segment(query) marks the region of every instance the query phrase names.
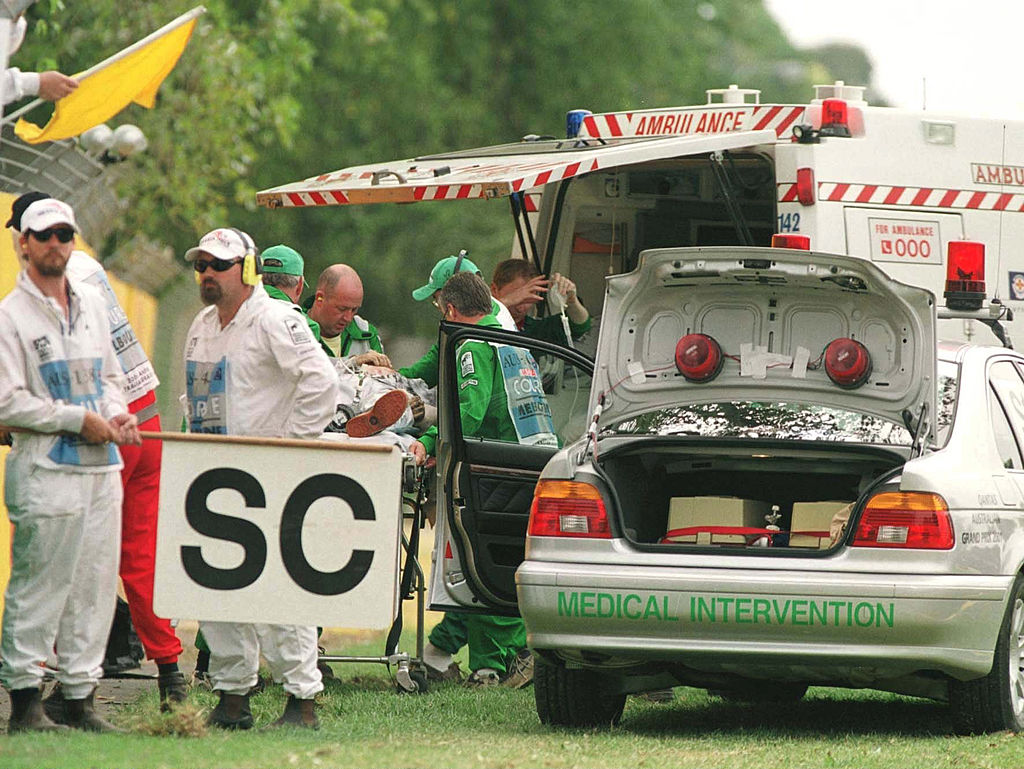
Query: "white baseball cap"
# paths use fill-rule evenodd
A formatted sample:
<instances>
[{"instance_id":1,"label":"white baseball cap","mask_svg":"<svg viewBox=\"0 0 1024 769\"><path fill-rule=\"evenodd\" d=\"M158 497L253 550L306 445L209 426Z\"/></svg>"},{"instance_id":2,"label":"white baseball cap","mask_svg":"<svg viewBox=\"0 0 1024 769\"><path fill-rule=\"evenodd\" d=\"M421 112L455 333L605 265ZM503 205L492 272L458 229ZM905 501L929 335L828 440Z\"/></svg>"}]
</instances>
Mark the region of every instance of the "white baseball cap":
<instances>
[{"instance_id":1,"label":"white baseball cap","mask_svg":"<svg viewBox=\"0 0 1024 769\"><path fill-rule=\"evenodd\" d=\"M250 249L246 241L251 244L252 240L248 235L240 231L229 228L218 228L204 235L197 246L187 250L184 258L188 261L192 261L203 251L216 259L227 261L244 258Z\"/></svg>"},{"instance_id":2,"label":"white baseball cap","mask_svg":"<svg viewBox=\"0 0 1024 769\"><path fill-rule=\"evenodd\" d=\"M57 199L48 198L43 200L38 200L27 207L21 217L21 232L25 235L29 230L40 232L59 224L67 225L77 232L79 230L73 210L69 205Z\"/></svg>"}]
</instances>

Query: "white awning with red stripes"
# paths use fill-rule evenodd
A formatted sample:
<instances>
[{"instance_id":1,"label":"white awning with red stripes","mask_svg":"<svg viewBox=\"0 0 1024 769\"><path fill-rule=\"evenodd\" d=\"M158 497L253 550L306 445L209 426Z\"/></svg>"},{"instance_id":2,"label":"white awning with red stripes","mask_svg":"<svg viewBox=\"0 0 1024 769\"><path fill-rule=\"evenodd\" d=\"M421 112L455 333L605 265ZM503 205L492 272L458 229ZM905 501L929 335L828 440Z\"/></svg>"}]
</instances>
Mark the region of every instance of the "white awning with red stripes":
<instances>
[{"instance_id":1,"label":"white awning with red stripes","mask_svg":"<svg viewBox=\"0 0 1024 769\"><path fill-rule=\"evenodd\" d=\"M507 145L348 168L258 192L257 203L270 208L385 203L405 203L429 200L449 200L503 197L583 174L646 161L700 154L713 151L776 143L775 131L740 131L727 134L605 140L548 140Z\"/></svg>"}]
</instances>

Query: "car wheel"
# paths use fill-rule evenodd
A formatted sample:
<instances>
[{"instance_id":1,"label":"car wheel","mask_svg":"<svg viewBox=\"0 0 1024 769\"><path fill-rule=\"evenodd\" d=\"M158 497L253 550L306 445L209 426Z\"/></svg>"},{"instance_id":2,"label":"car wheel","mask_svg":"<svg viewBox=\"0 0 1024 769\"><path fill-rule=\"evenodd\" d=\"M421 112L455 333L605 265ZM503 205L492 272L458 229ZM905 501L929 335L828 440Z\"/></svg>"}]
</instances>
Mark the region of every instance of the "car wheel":
<instances>
[{"instance_id":1,"label":"car wheel","mask_svg":"<svg viewBox=\"0 0 1024 769\"><path fill-rule=\"evenodd\" d=\"M748 703L790 703L797 702L803 698L808 688L807 684L773 681L764 681L726 688L707 689L709 695L716 696L731 702Z\"/></svg>"},{"instance_id":2,"label":"car wheel","mask_svg":"<svg viewBox=\"0 0 1024 769\"><path fill-rule=\"evenodd\" d=\"M621 718L626 698L625 694L613 692L609 685L609 676L590 670L570 670L537 657L534 673L534 692L537 712L541 722L548 725L578 727L605 727L617 724Z\"/></svg>"},{"instance_id":3,"label":"car wheel","mask_svg":"<svg viewBox=\"0 0 1024 769\"><path fill-rule=\"evenodd\" d=\"M950 683L950 703L956 728L959 733L969 734L1008 730L1017 732L1024 728L1024 576L1018 575L1014 583L1008 605L1000 629L995 649L992 669L986 676L968 681L954 681Z\"/></svg>"}]
</instances>

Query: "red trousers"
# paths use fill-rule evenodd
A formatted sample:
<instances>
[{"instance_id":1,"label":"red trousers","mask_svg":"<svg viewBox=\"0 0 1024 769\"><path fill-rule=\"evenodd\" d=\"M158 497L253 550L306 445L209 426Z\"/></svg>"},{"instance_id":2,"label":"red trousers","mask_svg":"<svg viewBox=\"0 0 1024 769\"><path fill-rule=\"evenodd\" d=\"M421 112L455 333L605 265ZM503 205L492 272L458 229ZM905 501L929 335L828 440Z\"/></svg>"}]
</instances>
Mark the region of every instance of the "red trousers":
<instances>
[{"instance_id":1,"label":"red trousers","mask_svg":"<svg viewBox=\"0 0 1024 769\"><path fill-rule=\"evenodd\" d=\"M156 616L153 611L153 593L162 442L157 440L144 440L141 446L120 446L123 461L122 480L124 495L122 514L122 536L120 572L133 623L145 650L147 658L163 663L175 662L183 649L169 621ZM156 415L139 425L141 430L161 431L160 418ZM131 404L133 412L146 405L145 400L154 397L150 394Z\"/></svg>"}]
</instances>

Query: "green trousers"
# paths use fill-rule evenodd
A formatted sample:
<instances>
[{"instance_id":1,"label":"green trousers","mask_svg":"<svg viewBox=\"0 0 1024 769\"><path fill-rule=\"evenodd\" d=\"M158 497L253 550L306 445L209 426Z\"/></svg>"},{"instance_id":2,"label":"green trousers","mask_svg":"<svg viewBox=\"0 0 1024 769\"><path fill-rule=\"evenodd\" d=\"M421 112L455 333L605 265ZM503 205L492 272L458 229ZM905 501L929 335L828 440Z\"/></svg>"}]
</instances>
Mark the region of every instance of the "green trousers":
<instances>
[{"instance_id":1,"label":"green trousers","mask_svg":"<svg viewBox=\"0 0 1024 769\"><path fill-rule=\"evenodd\" d=\"M500 674L504 674L518 652L526 646L525 627L521 618L451 612L447 612L441 622L436 625L429 634L429 642L446 653L455 654L465 645L469 645L469 666L474 671L490 667Z\"/></svg>"}]
</instances>

